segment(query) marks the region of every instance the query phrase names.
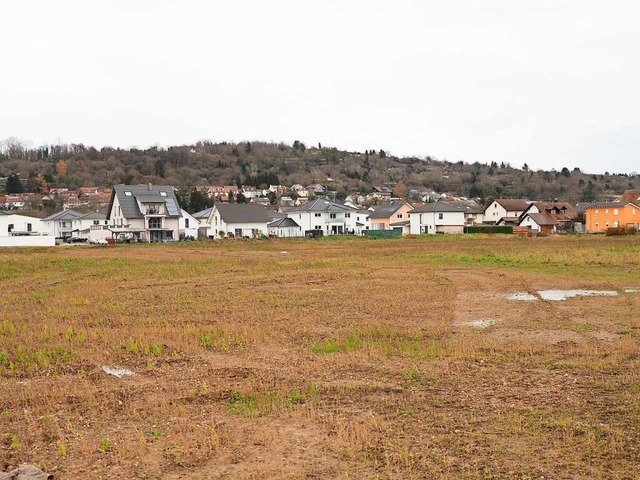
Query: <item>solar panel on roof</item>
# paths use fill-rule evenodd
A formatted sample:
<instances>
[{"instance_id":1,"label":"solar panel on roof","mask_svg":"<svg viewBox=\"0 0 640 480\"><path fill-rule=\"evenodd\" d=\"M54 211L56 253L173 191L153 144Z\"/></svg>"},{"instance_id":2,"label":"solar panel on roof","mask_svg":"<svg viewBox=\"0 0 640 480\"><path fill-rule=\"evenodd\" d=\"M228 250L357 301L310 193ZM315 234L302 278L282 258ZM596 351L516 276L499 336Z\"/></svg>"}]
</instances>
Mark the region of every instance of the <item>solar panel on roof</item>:
<instances>
[{"instance_id":1,"label":"solar panel on roof","mask_svg":"<svg viewBox=\"0 0 640 480\"><path fill-rule=\"evenodd\" d=\"M175 203L174 199L170 198L167 198L166 203L166 207L167 211L170 216L179 216L179 211L176 204Z\"/></svg>"}]
</instances>

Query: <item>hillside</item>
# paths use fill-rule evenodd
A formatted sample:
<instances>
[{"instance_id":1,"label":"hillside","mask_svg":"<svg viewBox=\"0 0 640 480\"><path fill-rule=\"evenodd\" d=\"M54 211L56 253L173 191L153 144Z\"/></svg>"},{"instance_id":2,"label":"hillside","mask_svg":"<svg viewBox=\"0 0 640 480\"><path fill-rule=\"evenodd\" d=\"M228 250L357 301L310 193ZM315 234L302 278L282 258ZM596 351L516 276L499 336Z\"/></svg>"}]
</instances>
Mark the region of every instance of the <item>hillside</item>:
<instances>
[{"instance_id":1,"label":"hillside","mask_svg":"<svg viewBox=\"0 0 640 480\"><path fill-rule=\"evenodd\" d=\"M172 146L168 148L154 147L143 150L135 148L126 149L106 147L99 149L78 144L49 145L32 148L15 138L3 142L0 152L0 177L19 174L24 191L38 192L51 187L110 186L120 183L164 183L186 188L204 184L283 185L320 183L339 193L338 198L357 191L367 193L375 186L391 186L398 197L428 191L445 192L468 197L479 197L484 201L498 196L537 199L561 198L572 202L602 200L621 194L624 189L640 188L640 177L635 174L618 174L590 175L569 166L561 166L551 171L532 171L526 165L488 164L440 161L433 158L395 157L376 147L364 152L350 152L320 145L308 148L296 140L291 146L283 143L249 142L237 143L201 141L193 145Z\"/></svg>"}]
</instances>

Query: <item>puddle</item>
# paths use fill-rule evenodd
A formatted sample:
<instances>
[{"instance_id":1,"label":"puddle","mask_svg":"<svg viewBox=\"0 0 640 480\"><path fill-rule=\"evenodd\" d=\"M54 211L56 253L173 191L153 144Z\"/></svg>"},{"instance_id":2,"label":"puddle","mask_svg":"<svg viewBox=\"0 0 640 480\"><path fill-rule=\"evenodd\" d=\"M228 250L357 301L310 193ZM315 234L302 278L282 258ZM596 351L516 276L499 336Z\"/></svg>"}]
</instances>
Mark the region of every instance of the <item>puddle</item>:
<instances>
[{"instance_id":1,"label":"puddle","mask_svg":"<svg viewBox=\"0 0 640 480\"><path fill-rule=\"evenodd\" d=\"M542 300L561 301L580 296L615 296L619 294L615 291L597 290L545 290L537 292Z\"/></svg>"},{"instance_id":2,"label":"puddle","mask_svg":"<svg viewBox=\"0 0 640 480\"><path fill-rule=\"evenodd\" d=\"M513 293L511 294L506 295L507 300L522 301L533 301L537 300L537 296L527 293Z\"/></svg>"},{"instance_id":3,"label":"puddle","mask_svg":"<svg viewBox=\"0 0 640 480\"><path fill-rule=\"evenodd\" d=\"M640 288L625 288L624 291L624 293L640 293Z\"/></svg>"},{"instance_id":4,"label":"puddle","mask_svg":"<svg viewBox=\"0 0 640 480\"><path fill-rule=\"evenodd\" d=\"M488 328L488 327L500 322L500 320L496 319L479 319L466 323L465 325L472 327L479 328Z\"/></svg>"},{"instance_id":5,"label":"puddle","mask_svg":"<svg viewBox=\"0 0 640 480\"><path fill-rule=\"evenodd\" d=\"M118 378L122 378L124 376L130 376L135 374L131 371L127 369L121 368L116 368L102 365L101 368L105 373L115 376Z\"/></svg>"}]
</instances>

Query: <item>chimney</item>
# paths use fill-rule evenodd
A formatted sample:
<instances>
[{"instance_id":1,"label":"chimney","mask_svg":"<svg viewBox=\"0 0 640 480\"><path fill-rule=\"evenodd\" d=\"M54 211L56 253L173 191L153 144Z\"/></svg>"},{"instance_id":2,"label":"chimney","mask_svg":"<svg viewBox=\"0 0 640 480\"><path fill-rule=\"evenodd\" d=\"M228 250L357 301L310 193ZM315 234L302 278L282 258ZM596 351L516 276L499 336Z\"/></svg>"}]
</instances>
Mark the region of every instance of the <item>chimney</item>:
<instances>
[{"instance_id":1,"label":"chimney","mask_svg":"<svg viewBox=\"0 0 640 480\"><path fill-rule=\"evenodd\" d=\"M149 182L148 187L149 191L152 191L152 184L150 183Z\"/></svg>"}]
</instances>

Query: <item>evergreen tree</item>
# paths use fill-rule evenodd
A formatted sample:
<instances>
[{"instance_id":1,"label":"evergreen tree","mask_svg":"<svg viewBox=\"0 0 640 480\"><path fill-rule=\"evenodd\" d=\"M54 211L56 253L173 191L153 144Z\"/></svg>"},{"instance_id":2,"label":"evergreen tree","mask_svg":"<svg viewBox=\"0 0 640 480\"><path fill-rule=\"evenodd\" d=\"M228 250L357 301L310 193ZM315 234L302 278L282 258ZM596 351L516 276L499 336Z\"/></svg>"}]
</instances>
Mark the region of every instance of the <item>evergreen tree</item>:
<instances>
[{"instance_id":1,"label":"evergreen tree","mask_svg":"<svg viewBox=\"0 0 640 480\"><path fill-rule=\"evenodd\" d=\"M7 179L5 190L7 194L22 193L24 190L20 178L18 174L11 174Z\"/></svg>"}]
</instances>

